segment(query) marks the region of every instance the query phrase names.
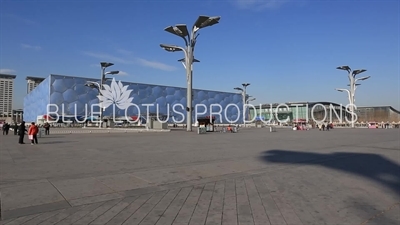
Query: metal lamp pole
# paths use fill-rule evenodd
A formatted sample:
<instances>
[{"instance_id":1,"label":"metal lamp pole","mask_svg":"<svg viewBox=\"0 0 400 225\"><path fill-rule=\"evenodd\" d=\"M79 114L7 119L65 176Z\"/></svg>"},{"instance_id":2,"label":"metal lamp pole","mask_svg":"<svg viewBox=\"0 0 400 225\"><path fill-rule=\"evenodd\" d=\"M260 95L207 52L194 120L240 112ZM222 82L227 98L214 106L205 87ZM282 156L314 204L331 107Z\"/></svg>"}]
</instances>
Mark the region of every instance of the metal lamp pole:
<instances>
[{"instance_id":1,"label":"metal lamp pole","mask_svg":"<svg viewBox=\"0 0 400 225\"><path fill-rule=\"evenodd\" d=\"M246 96L244 92L244 89L243 89L239 87L236 87L233 89L238 90L239 90L242 96L243 108L243 111L245 107L246 101ZM244 112L244 110L243 112L243 123L245 126Z\"/></svg>"},{"instance_id":2,"label":"metal lamp pole","mask_svg":"<svg viewBox=\"0 0 400 225\"><path fill-rule=\"evenodd\" d=\"M100 85L101 87L100 83L91 81L87 81L85 85L83 85L89 87L93 89L97 89L98 92L100 96L101 93L100 90ZM85 116L87 116L86 114ZM92 117L92 114L91 115Z\"/></svg>"},{"instance_id":3,"label":"metal lamp pole","mask_svg":"<svg viewBox=\"0 0 400 225\"><path fill-rule=\"evenodd\" d=\"M349 90L345 89L336 89L337 91L341 91L341 92L345 91L347 92L349 96L350 108L352 115L351 127L354 128L354 109L355 95L355 91L358 85L361 85L356 83L358 82L356 81L366 80L370 78L370 76L363 77L359 78L356 78L357 75L362 73L366 71L365 69L353 70L348 66L344 65L346 66L342 66L335 68L337 69L344 70L348 72L348 77L350 84L349 83L350 88Z\"/></svg>"},{"instance_id":4,"label":"metal lamp pole","mask_svg":"<svg viewBox=\"0 0 400 225\"><path fill-rule=\"evenodd\" d=\"M247 95L247 86L251 85L249 84L251 83L244 83L242 84L244 91L244 104L243 111L244 109L243 115L246 115L247 109L247 98L248 100ZM243 123L244 121L244 127L246 127L245 119L246 119L244 116L243 121L244 119Z\"/></svg>"},{"instance_id":5,"label":"metal lamp pole","mask_svg":"<svg viewBox=\"0 0 400 225\"><path fill-rule=\"evenodd\" d=\"M246 111L247 106L246 108L246 106L248 97L247 94L247 86L251 85L249 84L251 83L244 83L242 84L243 88L237 87L233 88L236 90L237 90L241 91L243 104L243 126L246 127L245 119Z\"/></svg>"},{"instance_id":6,"label":"metal lamp pole","mask_svg":"<svg viewBox=\"0 0 400 225\"><path fill-rule=\"evenodd\" d=\"M246 104L249 104L249 102L254 101L257 99L255 98L249 98L253 96L248 96L248 98L246 102ZM249 117L247 118L251 118L251 114L249 109L247 116ZM253 116L252 118L254 118Z\"/></svg>"},{"instance_id":7,"label":"metal lamp pole","mask_svg":"<svg viewBox=\"0 0 400 225\"><path fill-rule=\"evenodd\" d=\"M351 95L351 90L345 89L340 89L336 88L338 89L334 89L340 92L346 92L348 95L348 97L350 104L351 105L353 104L352 93ZM353 128L354 126L354 115L352 114L352 120L351 122ZM353 111L352 106L351 107L350 109L351 111L353 114Z\"/></svg>"},{"instance_id":8,"label":"metal lamp pole","mask_svg":"<svg viewBox=\"0 0 400 225\"><path fill-rule=\"evenodd\" d=\"M199 60L195 60L193 55L196 42L199 34L197 33L199 29L217 24L220 19L219 15L215 17L203 16L199 16L192 28L189 34L186 24L179 24L174 26L170 26L164 29L166 31L182 38L185 42L185 47L181 47L174 45L159 44L160 46L167 51L171 52L180 51L184 51L184 62L182 62L186 70L187 84L187 117L186 121L187 125L187 131L192 131L192 86L192 70L193 72L192 63Z\"/></svg>"},{"instance_id":9,"label":"metal lamp pole","mask_svg":"<svg viewBox=\"0 0 400 225\"><path fill-rule=\"evenodd\" d=\"M99 95L102 96L101 90L103 90L103 84L105 83L106 79L106 75L114 75L119 73L119 71L115 71L105 72L105 70L106 68L114 65L113 63L105 62L100 62L101 68L101 76L99 88ZM102 105L102 103L100 103L100 113L99 120L100 118L99 128L103 127L102 126L103 120L103 113L104 109Z\"/></svg>"}]
</instances>

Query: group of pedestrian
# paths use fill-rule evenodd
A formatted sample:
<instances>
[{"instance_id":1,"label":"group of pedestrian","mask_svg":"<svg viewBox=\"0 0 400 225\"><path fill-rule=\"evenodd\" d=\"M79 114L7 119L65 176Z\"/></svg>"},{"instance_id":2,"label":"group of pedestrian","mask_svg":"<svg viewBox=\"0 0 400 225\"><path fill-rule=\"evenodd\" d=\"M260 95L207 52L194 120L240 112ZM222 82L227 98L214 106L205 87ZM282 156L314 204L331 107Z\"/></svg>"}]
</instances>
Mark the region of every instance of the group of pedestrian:
<instances>
[{"instance_id":1,"label":"group of pedestrian","mask_svg":"<svg viewBox=\"0 0 400 225\"><path fill-rule=\"evenodd\" d=\"M328 123L329 124L324 125L326 124L323 124L317 125L317 129L318 127L320 131L322 130L323 131L327 130L328 131L331 129L333 129L333 125Z\"/></svg>"},{"instance_id":2,"label":"group of pedestrian","mask_svg":"<svg viewBox=\"0 0 400 225\"><path fill-rule=\"evenodd\" d=\"M2 127L3 135L8 135L10 127L10 124L6 123L5 124L4 123Z\"/></svg>"},{"instance_id":3,"label":"group of pedestrian","mask_svg":"<svg viewBox=\"0 0 400 225\"><path fill-rule=\"evenodd\" d=\"M11 126L14 131L14 135L18 135L19 136L18 143L21 144L25 144L24 139L26 134L28 135L29 141L30 139L32 145L37 144L38 144L38 140L37 136L39 132L39 126L37 125L33 122L29 125L28 130L27 130L25 121L22 121L20 125L17 125L16 123L12 126L8 123L4 123L2 127L3 135L8 135ZM49 135L50 133L50 123L46 123L42 126L45 130L45 135Z\"/></svg>"},{"instance_id":4,"label":"group of pedestrian","mask_svg":"<svg viewBox=\"0 0 400 225\"><path fill-rule=\"evenodd\" d=\"M16 123L13 125L12 125L8 123L4 123L2 127L3 135L8 135L9 132L11 128L13 129L14 133L14 135L17 135L18 125Z\"/></svg>"},{"instance_id":5,"label":"group of pedestrian","mask_svg":"<svg viewBox=\"0 0 400 225\"><path fill-rule=\"evenodd\" d=\"M39 127L33 122L32 122L27 131L25 124L25 120L24 122L23 120L18 129L19 141L18 143L21 144L26 144L24 143L24 139L26 132L27 132L29 140L31 141L31 145L38 144L38 140L37 136L39 132ZM44 126L45 130L45 135L49 135L49 131L50 127L48 123L47 122Z\"/></svg>"}]
</instances>

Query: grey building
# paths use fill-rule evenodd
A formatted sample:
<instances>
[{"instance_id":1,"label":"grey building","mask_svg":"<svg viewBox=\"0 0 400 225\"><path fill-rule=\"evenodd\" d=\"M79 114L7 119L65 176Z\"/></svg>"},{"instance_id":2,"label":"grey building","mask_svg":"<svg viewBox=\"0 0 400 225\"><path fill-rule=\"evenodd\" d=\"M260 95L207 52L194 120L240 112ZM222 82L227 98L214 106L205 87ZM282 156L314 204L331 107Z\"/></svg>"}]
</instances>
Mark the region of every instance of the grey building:
<instances>
[{"instance_id":1,"label":"grey building","mask_svg":"<svg viewBox=\"0 0 400 225\"><path fill-rule=\"evenodd\" d=\"M16 75L2 74L0 74L0 117L6 118L12 116L13 96L14 80L16 77Z\"/></svg>"},{"instance_id":2,"label":"grey building","mask_svg":"<svg viewBox=\"0 0 400 225\"><path fill-rule=\"evenodd\" d=\"M44 80L46 79L44 78L28 76L26 77L27 83L27 94L28 94L34 89Z\"/></svg>"},{"instance_id":3,"label":"grey building","mask_svg":"<svg viewBox=\"0 0 400 225\"><path fill-rule=\"evenodd\" d=\"M400 111L395 109L391 106L368 106L364 107L357 107L356 112L358 116L358 121L379 122L377 123L386 122L400 122Z\"/></svg>"}]
</instances>

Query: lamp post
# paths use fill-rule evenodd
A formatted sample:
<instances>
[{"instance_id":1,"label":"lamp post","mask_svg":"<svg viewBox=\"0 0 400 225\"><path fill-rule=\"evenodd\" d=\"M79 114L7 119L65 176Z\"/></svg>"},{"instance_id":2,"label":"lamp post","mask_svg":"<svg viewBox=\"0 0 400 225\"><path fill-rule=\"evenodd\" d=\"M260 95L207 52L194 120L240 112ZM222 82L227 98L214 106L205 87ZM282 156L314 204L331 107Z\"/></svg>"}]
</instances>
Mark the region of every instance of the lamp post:
<instances>
[{"instance_id":1,"label":"lamp post","mask_svg":"<svg viewBox=\"0 0 400 225\"><path fill-rule=\"evenodd\" d=\"M350 109L352 114L351 117L352 118L351 123L351 127L354 128L354 121L353 106L352 106L354 101L353 100L351 92L351 90L346 89L342 89L336 88L338 89L334 89L340 92L346 92L348 95L348 99L350 103L350 107L351 107Z\"/></svg>"},{"instance_id":2,"label":"lamp post","mask_svg":"<svg viewBox=\"0 0 400 225\"><path fill-rule=\"evenodd\" d=\"M85 85L83 86L91 87L89 88L95 89L100 93L98 94L102 93L100 91L100 84L97 82L91 81L87 81Z\"/></svg>"},{"instance_id":3,"label":"lamp post","mask_svg":"<svg viewBox=\"0 0 400 225\"><path fill-rule=\"evenodd\" d=\"M358 81L366 80L370 78L370 76L356 78L357 75L367 71L368 70L363 69L353 70L352 71L350 67L345 65L346 66L342 66L335 68L337 69L344 70L348 72L349 85L349 90L345 89L336 89L337 91L344 92L344 91L348 93L348 95L350 106L352 108L350 108L352 115L351 127L354 128L354 108L355 96L355 92L357 88L360 84L357 84L357 80Z\"/></svg>"},{"instance_id":4,"label":"lamp post","mask_svg":"<svg viewBox=\"0 0 400 225\"><path fill-rule=\"evenodd\" d=\"M87 81L85 85L83 86L85 86L96 89L99 91L100 89L100 84L98 82L88 81Z\"/></svg>"},{"instance_id":5,"label":"lamp post","mask_svg":"<svg viewBox=\"0 0 400 225\"><path fill-rule=\"evenodd\" d=\"M255 101L257 99L253 97L252 99L251 96L248 96L248 98L246 102L246 104L248 104L252 101ZM247 117L248 115L248 118L253 118L255 117L251 117L251 114L249 109L248 113ZM256 113L255 111L254 113Z\"/></svg>"},{"instance_id":6,"label":"lamp post","mask_svg":"<svg viewBox=\"0 0 400 225\"><path fill-rule=\"evenodd\" d=\"M247 107L246 106L248 97L247 94L247 86L251 85L249 84L251 83L243 83L242 86L244 88L236 87L233 89L241 91L243 104L243 124L245 128L246 126L245 120L246 110Z\"/></svg>"},{"instance_id":7,"label":"lamp post","mask_svg":"<svg viewBox=\"0 0 400 225\"><path fill-rule=\"evenodd\" d=\"M100 62L101 68L101 75L100 84L98 84L99 88L99 95L102 96L101 90L103 90L103 86L106 80L107 80L106 75L115 75L119 73L119 71L113 71L105 72L105 69L109 67L114 65L113 63L105 62ZM103 118L103 113L104 109L101 102L99 102L100 104L100 113L99 120L100 118L99 128L103 127L102 126Z\"/></svg>"},{"instance_id":8,"label":"lamp post","mask_svg":"<svg viewBox=\"0 0 400 225\"><path fill-rule=\"evenodd\" d=\"M199 34L197 33L200 29L214 25L219 23L220 17L218 16L214 17L204 16L199 16L192 28L189 34L186 24L178 24L174 26L170 26L164 29L166 31L182 38L185 42L185 47L175 46L177 45L172 45L160 44L160 47L164 49L169 52L182 51L184 52L184 59L180 60L184 66L186 70L187 84L187 108L186 106L187 114L187 131L192 131L192 86L192 73L193 69L192 66L193 62L200 62L194 58L193 54L196 42Z\"/></svg>"},{"instance_id":9,"label":"lamp post","mask_svg":"<svg viewBox=\"0 0 400 225\"><path fill-rule=\"evenodd\" d=\"M257 99L255 98L249 98L246 103L247 104L249 104L249 102L254 101ZM248 97L250 97L249 95Z\"/></svg>"}]
</instances>

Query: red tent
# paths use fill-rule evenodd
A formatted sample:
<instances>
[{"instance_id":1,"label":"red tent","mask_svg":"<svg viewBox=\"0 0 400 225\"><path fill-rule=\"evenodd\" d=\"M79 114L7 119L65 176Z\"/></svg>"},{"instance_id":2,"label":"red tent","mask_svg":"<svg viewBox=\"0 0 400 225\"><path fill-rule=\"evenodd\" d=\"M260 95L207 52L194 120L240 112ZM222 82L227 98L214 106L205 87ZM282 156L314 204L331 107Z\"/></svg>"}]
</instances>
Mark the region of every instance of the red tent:
<instances>
[{"instance_id":1,"label":"red tent","mask_svg":"<svg viewBox=\"0 0 400 225\"><path fill-rule=\"evenodd\" d=\"M296 119L298 120L293 120L294 123L305 123L308 121L305 119Z\"/></svg>"}]
</instances>

